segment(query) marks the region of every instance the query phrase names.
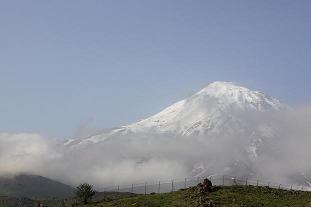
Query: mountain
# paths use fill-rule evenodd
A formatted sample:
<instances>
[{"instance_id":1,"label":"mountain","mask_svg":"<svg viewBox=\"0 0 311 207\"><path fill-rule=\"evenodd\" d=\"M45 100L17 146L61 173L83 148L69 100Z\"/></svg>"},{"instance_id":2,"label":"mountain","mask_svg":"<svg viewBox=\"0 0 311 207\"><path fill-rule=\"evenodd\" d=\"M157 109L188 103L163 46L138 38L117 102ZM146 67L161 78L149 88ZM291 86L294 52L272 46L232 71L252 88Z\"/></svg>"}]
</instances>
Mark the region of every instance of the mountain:
<instances>
[{"instance_id":1,"label":"mountain","mask_svg":"<svg viewBox=\"0 0 311 207\"><path fill-rule=\"evenodd\" d=\"M134 123L111 130L106 132L80 139L73 139L69 140L64 144L67 146L74 146L78 144L97 143L117 134L123 135L131 133L169 133L178 136L216 136L227 128L230 123L238 124L241 121L238 115L242 114L259 113L278 111L285 107L280 101L263 93L257 91L253 91L244 87L236 85L230 82L214 82L188 98L180 101L168 107L162 111L150 117Z\"/></svg>"},{"instance_id":2,"label":"mountain","mask_svg":"<svg viewBox=\"0 0 311 207\"><path fill-rule=\"evenodd\" d=\"M172 105L160 112L143 120L83 138L67 140L64 144L65 148L77 155L83 153L87 160L92 160L86 169L94 169L93 163L97 163L99 167L95 168L96 176L106 173L114 176L118 183L120 179L127 183L127 179L123 178L123 171L128 176L138 180L135 176L143 170L146 175L151 174L150 169L154 169L151 178L167 179L171 176L185 176L194 177L210 175L228 175L273 181L283 183L308 184L310 180L309 171L306 171L304 166L299 169L288 167L288 160L295 160L301 156L290 146L299 142L296 134L288 134L291 130L287 131L288 124L283 125L281 119L290 120L283 115L289 113L292 109L276 99L258 91L254 91L242 86L237 85L230 82L214 82L191 96ZM170 174L157 170L166 165L166 171L174 171Z\"/></svg>"},{"instance_id":3,"label":"mountain","mask_svg":"<svg viewBox=\"0 0 311 207\"><path fill-rule=\"evenodd\" d=\"M15 197L41 198L51 198L53 197L58 198L62 198L72 196L74 191L74 188L59 182L40 176L35 175L31 175L21 174L22 175L10 176L4 176L0 177L0 195L10 196Z\"/></svg>"}]
</instances>

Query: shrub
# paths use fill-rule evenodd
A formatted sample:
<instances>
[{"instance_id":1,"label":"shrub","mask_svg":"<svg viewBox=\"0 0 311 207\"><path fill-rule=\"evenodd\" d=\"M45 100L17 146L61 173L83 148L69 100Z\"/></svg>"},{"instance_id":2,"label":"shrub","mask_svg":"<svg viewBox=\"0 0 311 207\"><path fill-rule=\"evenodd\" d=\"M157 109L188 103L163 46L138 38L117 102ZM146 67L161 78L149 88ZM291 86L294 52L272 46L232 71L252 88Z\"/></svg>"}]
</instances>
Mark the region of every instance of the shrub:
<instances>
[{"instance_id":1,"label":"shrub","mask_svg":"<svg viewBox=\"0 0 311 207\"><path fill-rule=\"evenodd\" d=\"M87 204L90 200L91 202L92 197L95 195L95 191L93 190L93 186L87 183L82 183L84 184L80 184L77 188L76 192L75 193L78 198L85 204Z\"/></svg>"}]
</instances>

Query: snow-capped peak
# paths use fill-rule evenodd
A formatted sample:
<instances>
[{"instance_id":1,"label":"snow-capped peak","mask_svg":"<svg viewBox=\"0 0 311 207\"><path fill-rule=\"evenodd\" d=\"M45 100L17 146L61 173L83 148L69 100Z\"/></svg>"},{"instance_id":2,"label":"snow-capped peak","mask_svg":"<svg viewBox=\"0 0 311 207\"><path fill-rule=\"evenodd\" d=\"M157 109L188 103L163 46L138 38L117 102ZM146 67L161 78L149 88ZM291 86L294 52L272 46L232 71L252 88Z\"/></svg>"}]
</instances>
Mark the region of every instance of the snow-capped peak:
<instances>
[{"instance_id":1,"label":"snow-capped peak","mask_svg":"<svg viewBox=\"0 0 311 207\"><path fill-rule=\"evenodd\" d=\"M212 98L222 99L228 103L232 103L239 104L242 108L244 107L251 106L255 109L260 110L267 110L274 109L279 110L282 106L280 102L276 99L268 96L263 93L257 91L253 91L245 87L240 86L236 85L231 82L222 82L218 81L210 84L206 87L201 90L192 97L202 97L206 96Z\"/></svg>"},{"instance_id":2,"label":"snow-capped peak","mask_svg":"<svg viewBox=\"0 0 311 207\"><path fill-rule=\"evenodd\" d=\"M261 112L273 110L279 110L283 106L278 100L257 91L253 91L247 88L228 82L213 82L201 90L190 97L176 103L157 114L141 121L124 127L127 131L138 132L152 130L160 132L170 132L183 135L198 134L204 134L208 132L220 130L222 125L228 118L233 116L232 111L240 110L244 112L249 111Z\"/></svg>"},{"instance_id":3,"label":"snow-capped peak","mask_svg":"<svg viewBox=\"0 0 311 207\"><path fill-rule=\"evenodd\" d=\"M162 111L150 117L135 123L123 126L106 133L91 136L84 141L98 142L116 134L137 133L170 133L183 136L194 135L213 135L217 136L228 124L230 121L233 125L239 122L238 114L253 112L263 112L280 110L283 106L277 99L268 96L263 93L257 91L253 91L244 87L236 85L230 82L213 82L195 94L168 107Z\"/></svg>"},{"instance_id":4,"label":"snow-capped peak","mask_svg":"<svg viewBox=\"0 0 311 207\"><path fill-rule=\"evenodd\" d=\"M217 96L226 95L230 95L234 92L235 93L240 92L249 92L250 90L244 87L238 86L234 84L231 82L225 82L217 81L215 82L209 84L209 85L202 89L198 92L195 94L201 95L205 94L206 95L212 95Z\"/></svg>"}]
</instances>

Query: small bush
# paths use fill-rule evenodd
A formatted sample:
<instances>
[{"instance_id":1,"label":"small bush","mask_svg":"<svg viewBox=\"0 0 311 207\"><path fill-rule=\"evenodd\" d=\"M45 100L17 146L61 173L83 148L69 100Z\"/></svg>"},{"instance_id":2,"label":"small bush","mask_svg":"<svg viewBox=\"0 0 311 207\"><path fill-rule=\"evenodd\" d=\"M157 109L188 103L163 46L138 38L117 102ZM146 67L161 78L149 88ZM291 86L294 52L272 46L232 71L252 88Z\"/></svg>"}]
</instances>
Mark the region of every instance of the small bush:
<instances>
[{"instance_id":1,"label":"small bush","mask_svg":"<svg viewBox=\"0 0 311 207\"><path fill-rule=\"evenodd\" d=\"M77 188L76 192L75 193L78 198L85 204L87 204L90 200L91 202L92 197L95 195L95 191L93 190L93 186L87 183L82 183L84 184L80 184Z\"/></svg>"}]
</instances>

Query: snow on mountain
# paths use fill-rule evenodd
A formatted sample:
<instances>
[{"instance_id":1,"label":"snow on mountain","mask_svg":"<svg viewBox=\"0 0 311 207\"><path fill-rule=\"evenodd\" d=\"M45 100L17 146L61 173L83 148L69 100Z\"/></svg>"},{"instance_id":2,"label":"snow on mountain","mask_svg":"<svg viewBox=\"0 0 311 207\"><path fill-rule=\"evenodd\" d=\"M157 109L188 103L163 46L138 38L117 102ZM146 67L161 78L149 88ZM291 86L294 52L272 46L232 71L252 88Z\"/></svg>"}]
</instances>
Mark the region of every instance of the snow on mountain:
<instances>
[{"instance_id":1,"label":"snow on mountain","mask_svg":"<svg viewBox=\"0 0 311 207\"><path fill-rule=\"evenodd\" d=\"M68 146L73 146L77 144L96 143L104 140L113 135L119 134L122 135L130 133L169 133L178 136L216 136L220 133L224 133L228 128L229 123L231 130L241 130L241 124L245 124L243 118L237 116L242 113L246 114L251 113L277 111L285 107L276 99L268 96L263 93L257 91L253 91L244 87L236 85L230 82L213 82L198 92L186 99L180 101L172 105L155 115L135 123L120 127L107 132L76 140L69 140L64 144ZM264 129L262 133L268 133L270 129ZM232 125L237 125L232 129Z\"/></svg>"},{"instance_id":2,"label":"snow on mountain","mask_svg":"<svg viewBox=\"0 0 311 207\"><path fill-rule=\"evenodd\" d=\"M219 130L220 125L224 120L224 118L228 118L228 111L232 110L251 111L261 111L263 112L271 110L279 110L282 106L278 100L267 96L262 93L256 91L252 91L246 88L226 82L214 82L201 90L187 99L181 101L165 109L161 112L153 116L136 123L123 127L126 131L136 132L148 130L152 129L161 132L171 132L180 135L191 135L196 134L203 135L214 130Z\"/></svg>"}]
</instances>

